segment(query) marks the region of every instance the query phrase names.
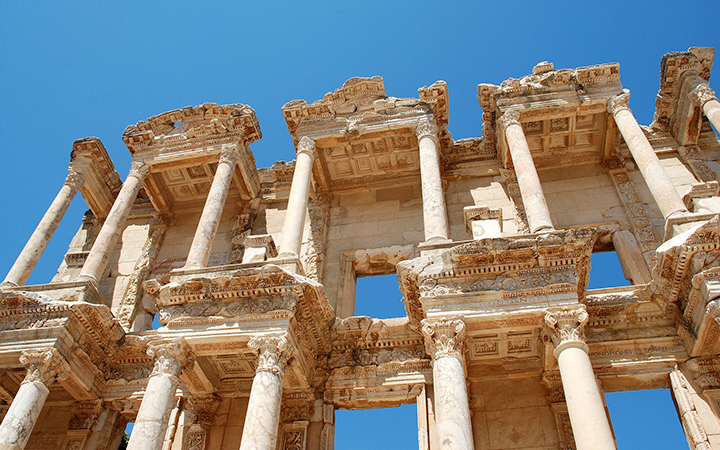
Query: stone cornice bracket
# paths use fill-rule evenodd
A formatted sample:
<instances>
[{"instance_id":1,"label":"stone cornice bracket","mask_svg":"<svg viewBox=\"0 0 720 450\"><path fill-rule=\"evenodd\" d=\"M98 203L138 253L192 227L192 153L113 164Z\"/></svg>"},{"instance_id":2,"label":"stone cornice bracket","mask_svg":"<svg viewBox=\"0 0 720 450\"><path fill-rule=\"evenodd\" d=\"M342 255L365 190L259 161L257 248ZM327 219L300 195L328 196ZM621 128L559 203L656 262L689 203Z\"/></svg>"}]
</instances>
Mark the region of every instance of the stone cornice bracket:
<instances>
[{"instance_id":1,"label":"stone cornice bracket","mask_svg":"<svg viewBox=\"0 0 720 450\"><path fill-rule=\"evenodd\" d=\"M706 83L700 83L694 88L689 92L689 97L694 104L701 108L709 101L714 100L718 100L715 91Z\"/></svg>"},{"instance_id":2,"label":"stone cornice bracket","mask_svg":"<svg viewBox=\"0 0 720 450\"><path fill-rule=\"evenodd\" d=\"M629 104L630 91L624 88L623 93L616 95L608 100L607 105L607 110L609 113L614 115L623 110L627 110L630 111Z\"/></svg>"},{"instance_id":3,"label":"stone cornice bracket","mask_svg":"<svg viewBox=\"0 0 720 450\"><path fill-rule=\"evenodd\" d=\"M289 360L292 355L292 350L287 338L285 335L274 336L261 336L253 337L248 343L248 347L254 351L258 356L256 372L260 372L264 371L273 373L280 376L283 376Z\"/></svg>"},{"instance_id":4,"label":"stone cornice bracket","mask_svg":"<svg viewBox=\"0 0 720 450\"><path fill-rule=\"evenodd\" d=\"M69 173L65 180L65 184L77 191L82 187L85 181L85 176L80 172L71 166L69 169Z\"/></svg>"},{"instance_id":5,"label":"stone cornice bracket","mask_svg":"<svg viewBox=\"0 0 720 450\"><path fill-rule=\"evenodd\" d=\"M306 154L312 158L314 158L315 154L315 141L311 138L307 136L302 136L297 145L297 149L296 154L299 155L303 153Z\"/></svg>"},{"instance_id":6,"label":"stone cornice bracket","mask_svg":"<svg viewBox=\"0 0 720 450\"><path fill-rule=\"evenodd\" d=\"M226 148L221 151L219 158L219 163L225 163L229 164L233 166L235 165L239 156L238 152L236 147L229 147L231 148Z\"/></svg>"},{"instance_id":7,"label":"stone cornice bracket","mask_svg":"<svg viewBox=\"0 0 720 450\"><path fill-rule=\"evenodd\" d=\"M431 356L433 360L446 356L456 356L462 359L465 341L466 330L466 326L463 320L459 318L434 320L424 319L422 322L421 332L425 340L426 352Z\"/></svg>"},{"instance_id":8,"label":"stone cornice bracket","mask_svg":"<svg viewBox=\"0 0 720 450\"><path fill-rule=\"evenodd\" d=\"M58 350L54 348L49 348L38 350L29 350L23 351L20 357L20 361L27 369L27 373L25 378L22 383L33 383L38 382L48 387L54 382L56 378L63 379L67 378L69 374L69 366Z\"/></svg>"},{"instance_id":9,"label":"stone cornice bracket","mask_svg":"<svg viewBox=\"0 0 720 450\"><path fill-rule=\"evenodd\" d=\"M174 377L178 377L183 367L191 366L194 362L194 357L183 338L169 342L161 342L149 343L147 353L151 357L155 359L154 367L150 377L162 374Z\"/></svg>"},{"instance_id":10,"label":"stone cornice bracket","mask_svg":"<svg viewBox=\"0 0 720 450\"><path fill-rule=\"evenodd\" d=\"M416 135L418 140L424 137L429 137L433 139L437 140L437 127L434 122L430 120L424 115L418 122L416 129Z\"/></svg>"},{"instance_id":11,"label":"stone cornice bracket","mask_svg":"<svg viewBox=\"0 0 720 450\"><path fill-rule=\"evenodd\" d=\"M128 176L132 176L137 178L142 181L148 175L149 171L149 165L142 161L132 161L131 166Z\"/></svg>"},{"instance_id":12,"label":"stone cornice bracket","mask_svg":"<svg viewBox=\"0 0 720 450\"><path fill-rule=\"evenodd\" d=\"M519 111L512 109L505 112L497 121L500 130L504 135L505 130L511 125L521 125Z\"/></svg>"},{"instance_id":13,"label":"stone cornice bracket","mask_svg":"<svg viewBox=\"0 0 720 450\"><path fill-rule=\"evenodd\" d=\"M556 358L563 349L570 347L577 347L588 351L588 347L584 339L584 328L589 318L584 305L575 309L563 310L551 312L547 311L544 317L544 323L547 331L555 346L554 354Z\"/></svg>"}]
</instances>

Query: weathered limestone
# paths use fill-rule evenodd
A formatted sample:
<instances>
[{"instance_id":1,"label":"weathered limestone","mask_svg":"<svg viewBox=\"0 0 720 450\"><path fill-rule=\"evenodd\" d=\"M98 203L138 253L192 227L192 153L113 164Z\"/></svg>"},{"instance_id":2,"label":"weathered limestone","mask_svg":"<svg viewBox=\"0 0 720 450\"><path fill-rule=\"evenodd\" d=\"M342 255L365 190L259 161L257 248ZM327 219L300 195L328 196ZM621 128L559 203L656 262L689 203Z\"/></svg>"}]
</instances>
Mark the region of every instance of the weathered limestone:
<instances>
[{"instance_id":1,"label":"weathered limestone","mask_svg":"<svg viewBox=\"0 0 720 450\"><path fill-rule=\"evenodd\" d=\"M501 129L506 138L519 186L529 226L531 233L550 231L554 229L540 181L521 125L519 121L519 113L514 110L507 110L499 120Z\"/></svg>"},{"instance_id":2,"label":"weathered limestone","mask_svg":"<svg viewBox=\"0 0 720 450\"><path fill-rule=\"evenodd\" d=\"M68 208L72 200L84 182L84 176L71 166L65 182L38 225L5 278L2 285L17 286L24 285L27 281Z\"/></svg>"},{"instance_id":3,"label":"weathered limestone","mask_svg":"<svg viewBox=\"0 0 720 450\"><path fill-rule=\"evenodd\" d=\"M221 154L217 169L195 234L190 249L185 267L191 269L205 267L209 259L212 246L218 227L232 179L238 157L238 152L234 148Z\"/></svg>"},{"instance_id":4,"label":"weathered limestone","mask_svg":"<svg viewBox=\"0 0 720 450\"><path fill-rule=\"evenodd\" d=\"M142 182L149 172L149 166L136 160L131 166L129 174L112 207L78 276L78 280L86 280L97 285L106 267L111 254L115 247L124 229L125 223L138 193L142 186Z\"/></svg>"},{"instance_id":5,"label":"weathered limestone","mask_svg":"<svg viewBox=\"0 0 720 450\"><path fill-rule=\"evenodd\" d=\"M150 376L128 445L128 450L158 450L162 448L169 417L175 403L175 395L179 380L179 376L183 366L191 361L186 345L182 339L177 341L151 344L148 349L148 354L155 359L154 369Z\"/></svg>"},{"instance_id":6,"label":"weathered limestone","mask_svg":"<svg viewBox=\"0 0 720 450\"><path fill-rule=\"evenodd\" d=\"M616 251L625 276L629 280L634 284L642 284L649 283L652 278L644 259L641 250L633 233L628 230L617 230L612 235L613 246Z\"/></svg>"},{"instance_id":7,"label":"weathered limestone","mask_svg":"<svg viewBox=\"0 0 720 450\"><path fill-rule=\"evenodd\" d=\"M437 133L437 128L434 123L424 116L418 123L416 130L419 147L420 169L422 184L423 214L425 242L440 242L447 241L449 237L448 228L448 222L440 166L440 156L438 152Z\"/></svg>"},{"instance_id":8,"label":"weathered limestone","mask_svg":"<svg viewBox=\"0 0 720 450\"><path fill-rule=\"evenodd\" d=\"M27 373L0 426L0 450L19 450L24 449L49 393L49 386L55 381L56 377L67 377L67 364L55 348L39 350L27 350L22 353L21 361L27 368Z\"/></svg>"},{"instance_id":9,"label":"weathered limestone","mask_svg":"<svg viewBox=\"0 0 720 450\"><path fill-rule=\"evenodd\" d=\"M716 96L714 90L706 83L701 83L693 89L690 93L691 100L702 109L704 114L713 125L716 130L720 130L720 102Z\"/></svg>"},{"instance_id":10,"label":"weathered limestone","mask_svg":"<svg viewBox=\"0 0 720 450\"><path fill-rule=\"evenodd\" d=\"M613 116L622 136L626 142L650 191L665 219L676 213L688 211L676 190L671 180L637 122L628 106L630 93L626 90L623 94L619 94L608 101L608 110Z\"/></svg>"},{"instance_id":11,"label":"weathered limestone","mask_svg":"<svg viewBox=\"0 0 720 450\"><path fill-rule=\"evenodd\" d=\"M583 329L588 320L588 315L583 306L579 308L546 313L545 320L555 347L554 354L557 359L573 432L578 450L614 450L616 447L601 395L599 391L588 352L588 345L584 342Z\"/></svg>"},{"instance_id":12,"label":"weathered limestone","mask_svg":"<svg viewBox=\"0 0 720 450\"><path fill-rule=\"evenodd\" d=\"M303 232L306 218L315 147L315 143L311 138L304 136L300 140L297 146L296 164L292 182L284 224L282 230L281 241L279 250L281 254L292 254L299 255L302 243Z\"/></svg>"},{"instance_id":13,"label":"weathered limestone","mask_svg":"<svg viewBox=\"0 0 720 450\"><path fill-rule=\"evenodd\" d=\"M436 426L439 448L450 450L474 450L467 389L466 384L463 352L466 326L461 319L444 319L435 321L424 320L422 330L428 353L433 357L433 382Z\"/></svg>"},{"instance_id":14,"label":"weathered limestone","mask_svg":"<svg viewBox=\"0 0 720 450\"><path fill-rule=\"evenodd\" d=\"M285 336L260 336L252 339L247 346L258 353L258 359L256 373L253 379L241 443L240 450L272 450L276 448L278 425L279 425L283 386L283 379L286 366L291 355L289 344Z\"/></svg>"}]
</instances>

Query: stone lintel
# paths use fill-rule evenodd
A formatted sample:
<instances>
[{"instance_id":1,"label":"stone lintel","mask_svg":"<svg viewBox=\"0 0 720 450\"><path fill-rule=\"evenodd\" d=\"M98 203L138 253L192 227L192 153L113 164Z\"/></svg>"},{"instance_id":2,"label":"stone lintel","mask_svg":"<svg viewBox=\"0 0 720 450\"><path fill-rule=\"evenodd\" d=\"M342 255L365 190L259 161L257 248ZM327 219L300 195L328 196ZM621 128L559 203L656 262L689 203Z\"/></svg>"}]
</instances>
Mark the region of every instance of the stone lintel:
<instances>
[{"instance_id":1,"label":"stone lintel","mask_svg":"<svg viewBox=\"0 0 720 450\"><path fill-rule=\"evenodd\" d=\"M70 169L81 174L84 178L79 190L84 199L97 219L103 221L107 216L122 185L119 174L115 170L114 165L100 139L96 137L88 137L74 141L71 156Z\"/></svg>"}]
</instances>

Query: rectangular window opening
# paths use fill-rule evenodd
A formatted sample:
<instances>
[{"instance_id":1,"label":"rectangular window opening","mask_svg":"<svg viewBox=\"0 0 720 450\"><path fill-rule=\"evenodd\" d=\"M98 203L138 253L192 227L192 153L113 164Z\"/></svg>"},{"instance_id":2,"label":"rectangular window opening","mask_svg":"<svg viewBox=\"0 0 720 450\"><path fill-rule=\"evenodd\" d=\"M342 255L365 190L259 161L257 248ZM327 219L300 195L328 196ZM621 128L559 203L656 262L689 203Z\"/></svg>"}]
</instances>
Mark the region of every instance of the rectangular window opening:
<instances>
[{"instance_id":1,"label":"rectangular window opening","mask_svg":"<svg viewBox=\"0 0 720 450\"><path fill-rule=\"evenodd\" d=\"M616 251L612 250L613 251L595 252L591 254L591 267L589 275L589 280L588 289L597 289L624 286L630 286L632 283L626 278L617 253Z\"/></svg>"},{"instance_id":2,"label":"rectangular window opening","mask_svg":"<svg viewBox=\"0 0 720 450\"><path fill-rule=\"evenodd\" d=\"M405 306L402 302L402 295L399 289L396 272L384 275L364 276L357 278L354 316L367 316L379 319L385 319L402 317L406 316Z\"/></svg>"},{"instance_id":3,"label":"rectangular window opening","mask_svg":"<svg viewBox=\"0 0 720 450\"><path fill-rule=\"evenodd\" d=\"M378 409L352 410L336 410L336 425L335 446L336 450L365 450L369 448L381 450L418 449L418 427L417 404L406 404L401 406Z\"/></svg>"}]
</instances>

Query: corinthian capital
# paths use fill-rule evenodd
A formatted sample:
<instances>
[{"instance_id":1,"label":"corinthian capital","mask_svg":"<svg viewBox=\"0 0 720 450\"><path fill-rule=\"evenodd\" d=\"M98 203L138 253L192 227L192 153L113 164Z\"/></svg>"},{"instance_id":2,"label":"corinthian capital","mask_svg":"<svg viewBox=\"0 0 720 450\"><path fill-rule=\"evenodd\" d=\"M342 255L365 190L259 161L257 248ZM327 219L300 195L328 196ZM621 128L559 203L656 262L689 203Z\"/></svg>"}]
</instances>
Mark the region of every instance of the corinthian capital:
<instances>
[{"instance_id":1,"label":"corinthian capital","mask_svg":"<svg viewBox=\"0 0 720 450\"><path fill-rule=\"evenodd\" d=\"M248 347L258 354L258 360L256 372L269 371L281 376L283 375L289 359L292 353L289 343L285 335L279 336L260 336L252 338L248 343Z\"/></svg>"},{"instance_id":2,"label":"corinthian capital","mask_svg":"<svg viewBox=\"0 0 720 450\"><path fill-rule=\"evenodd\" d=\"M141 161L132 161L129 176L132 176L142 180L146 177L149 172L149 166L145 163Z\"/></svg>"},{"instance_id":3,"label":"corinthian capital","mask_svg":"<svg viewBox=\"0 0 720 450\"><path fill-rule=\"evenodd\" d=\"M231 148L226 148L222 150L220 154L219 163L225 163L233 166L236 164L238 157L238 153L236 147L229 147Z\"/></svg>"},{"instance_id":4,"label":"corinthian capital","mask_svg":"<svg viewBox=\"0 0 720 450\"><path fill-rule=\"evenodd\" d=\"M423 137L437 138L437 126L431 121L427 117L423 116L418 122L416 129L416 135L419 140Z\"/></svg>"},{"instance_id":5,"label":"corinthian capital","mask_svg":"<svg viewBox=\"0 0 720 450\"><path fill-rule=\"evenodd\" d=\"M155 359L155 364L151 376L162 374L178 377L183 367L193 363L194 359L183 338L169 342L158 342L149 344L147 354Z\"/></svg>"},{"instance_id":6,"label":"corinthian capital","mask_svg":"<svg viewBox=\"0 0 720 450\"><path fill-rule=\"evenodd\" d=\"M23 383L31 383L38 382L44 384L47 388L55 381L56 377L63 379L68 376L69 366L57 349L53 348L38 350L29 350L23 351L20 357L20 361L27 369L27 373Z\"/></svg>"},{"instance_id":7,"label":"corinthian capital","mask_svg":"<svg viewBox=\"0 0 720 450\"><path fill-rule=\"evenodd\" d=\"M311 137L303 136L298 143L297 148L297 154L305 153L312 157L314 156L315 146L315 142Z\"/></svg>"},{"instance_id":8,"label":"corinthian capital","mask_svg":"<svg viewBox=\"0 0 720 450\"><path fill-rule=\"evenodd\" d=\"M511 109L507 111L498 119L498 123L500 127L500 131L504 133L507 128L511 125L521 125L519 118L519 111Z\"/></svg>"},{"instance_id":9,"label":"corinthian capital","mask_svg":"<svg viewBox=\"0 0 720 450\"><path fill-rule=\"evenodd\" d=\"M710 100L717 100L715 92L709 85L705 83L700 83L695 88L690 91L689 96L692 102L696 105L701 108Z\"/></svg>"},{"instance_id":10,"label":"corinthian capital","mask_svg":"<svg viewBox=\"0 0 720 450\"><path fill-rule=\"evenodd\" d=\"M463 320L457 318L455 319L442 319L435 321L424 319L422 322L422 327L421 331L425 339L426 352L431 355L434 360L444 356L448 356L452 355L462 358L465 339L466 326Z\"/></svg>"},{"instance_id":11,"label":"corinthian capital","mask_svg":"<svg viewBox=\"0 0 720 450\"><path fill-rule=\"evenodd\" d=\"M607 111L614 115L623 110L629 110L629 104L630 90L624 89L623 93L615 96L609 99L607 105Z\"/></svg>"},{"instance_id":12,"label":"corinthian capital","mask_svg":"<svg viewBox=\"0 0 720 450\"><path fill-rule=\"evenodd\" d=\"M584 328L588 320L588 315L584 306L575 309L546 312L544 319L546 328L556 348L554 352L556 357L562 349L572 346L584 348L587 352L587 346L584 340Z\"/></svg>"},{"instance_id":13,"label":"corinthian capital","mask_svg":"<svg viewBox=\"0 0 720 450\"><path fill-rule=\"evenodd\" d=\"M80 189L84 183L85 177L83 174L77 171L73 167L69 168L69 173L65 180L65 184L76 190L76 191Z\"/></svg>"}]
</instances>

